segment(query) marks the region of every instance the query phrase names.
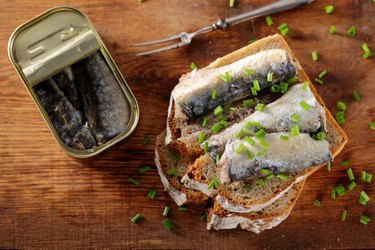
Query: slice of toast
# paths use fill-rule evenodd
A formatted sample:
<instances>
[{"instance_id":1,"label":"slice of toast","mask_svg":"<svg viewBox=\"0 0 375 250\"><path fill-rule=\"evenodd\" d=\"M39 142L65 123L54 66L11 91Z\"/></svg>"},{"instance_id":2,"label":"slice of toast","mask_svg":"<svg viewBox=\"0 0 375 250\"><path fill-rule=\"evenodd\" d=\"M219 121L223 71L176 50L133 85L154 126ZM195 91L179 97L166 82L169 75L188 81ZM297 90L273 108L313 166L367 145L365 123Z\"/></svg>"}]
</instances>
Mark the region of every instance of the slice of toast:
<instances>
[{"instance_id":1,"label":"slice of toast","mask_svg":"<svg viewBox=\"0 0 375 250\"><path fill-rule=\"evenodd\" d=\"M207 209L207 229L213 229L217 230L224 229L232 229L240 226L241 228L258 234L266 229L270 229L276 226L286 219L292 210L301 192L305 182L303 179L302 181L294 185L279 199L273 203L256 212L244 213L237 213L229 212L224 209L215 201L214 204L211 208Z\"/></svg>"}]
</instances>

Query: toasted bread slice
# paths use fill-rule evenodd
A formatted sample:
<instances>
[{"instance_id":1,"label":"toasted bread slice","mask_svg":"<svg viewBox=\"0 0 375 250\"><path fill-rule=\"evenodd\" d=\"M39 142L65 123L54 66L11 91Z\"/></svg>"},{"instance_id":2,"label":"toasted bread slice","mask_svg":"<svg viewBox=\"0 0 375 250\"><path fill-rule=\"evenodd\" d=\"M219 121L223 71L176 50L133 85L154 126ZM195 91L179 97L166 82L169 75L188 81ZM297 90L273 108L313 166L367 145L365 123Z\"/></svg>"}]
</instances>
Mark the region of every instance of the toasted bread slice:
<instances>
[{"instance_id":1,"label":"toasted bread slice","mask_svg":"<svg viewBox=\"0 0 375 250\"><path fill-rule=\"evenodd\" d=\"M256 212L244 213L237 213L229 212L224 209L215 201L212 208L207 209L207 229L213 229L217 230L224 229L232 229L240 226L241 228L258 234L266 229L270 229L278 225L288 217L294 206L300 194L306 180L302 180L302 181L294 185L279 199L273 203Z\"/></svg>"}]
</instances>

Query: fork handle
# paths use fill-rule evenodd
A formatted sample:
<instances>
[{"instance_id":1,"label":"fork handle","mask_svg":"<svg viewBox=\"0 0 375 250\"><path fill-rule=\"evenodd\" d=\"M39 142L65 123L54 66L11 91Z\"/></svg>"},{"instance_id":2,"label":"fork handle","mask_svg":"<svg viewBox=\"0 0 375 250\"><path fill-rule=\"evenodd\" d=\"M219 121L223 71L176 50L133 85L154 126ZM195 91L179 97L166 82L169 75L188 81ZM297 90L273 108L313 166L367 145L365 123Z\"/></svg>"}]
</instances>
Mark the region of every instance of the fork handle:
<instances>
[{"instance_id":1,"label":"fork handle","mask_svg":"<svg viewBox=\"0 0 375 250\"><path fill-rule=\"evenodd\" d=\"M276 2L257 9L246 12L239 15L227 18L221 19L219 19L216 23L212 24L213 29L219 29L223 30L229 26L232 25L236 24L255 18L272 14L280 12L294 8L307 3L310 3L314 0L281 0Z\"/></svg>"}]
</instances>

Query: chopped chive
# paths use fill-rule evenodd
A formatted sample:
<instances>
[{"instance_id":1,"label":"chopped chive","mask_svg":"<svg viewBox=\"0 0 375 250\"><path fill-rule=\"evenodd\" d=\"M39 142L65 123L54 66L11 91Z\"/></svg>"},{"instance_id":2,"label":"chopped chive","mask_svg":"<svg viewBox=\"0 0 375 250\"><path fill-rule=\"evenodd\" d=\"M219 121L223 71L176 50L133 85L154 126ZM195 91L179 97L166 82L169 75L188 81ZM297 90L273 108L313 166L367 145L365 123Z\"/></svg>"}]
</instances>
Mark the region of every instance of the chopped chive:
<instances>
[{"instance_id":1,"label":"chopped chive","mask_svg":"<svg viewBox=\"0 0 375 250\"><path fill-rule=\"evenodd\" d=\"M149 171L153 168L152 167L148 165L145 165L139 168L138 169L139 174L140 173L144 173Z\"/></svg>"},{"instance_id":2,"label":"chopped chive","mask_svg":"<svg viewBox=\"0 0 375 250\"><path fill-rule=\"evenodd\" d=\"M270 26L274 23L273 22L270 16L266 16L265 19L266 22L268 26Z\"/></svg>"},{"instance_id":3,"label":"chopped chive","mask_svg":"<svg viewBox=\"0 0 375 250\"><path fill-rule=\"evenodd\" d=\"M180 158L176 153L172 152L170 152L170 154L171 158L175 161L179 161L180 159Z\"/></svg>"},{"instance_id":4,"label":"chopped chive","mask_svg":"<svg viewBox=\"0 0 375 250\"><path fill-rule=\"evenodd\" d=\"M245 71L246 74L253 75L254 74L254 70L250 69L251 68L246 68Z\"/></svg>"},{"instance_id":5,"label":"chopped chive","mask_svg":"<svg viewBox=\"0 0 375 250\"><path fill-rule=\"evenodd\" d=\"M283 23L276 28L279 30L281 30L286 28L289 26L285 23Z\"/></svg>"},{"instance_id":6,"label":"chopped chive","mask_svg":"<svg viewBox=\"0 0 375 250\"><path fill-rule=\"evenodd\" d=\"M229 7L232 8L234 7L235 0L230 0L229 3Z\"/></svg>"},{"instance_id":7,"label":"chopped chive","mask_svg":"<svg viewBox=\"0 0 375 250\"><path fill-rule=\"evenodd\" d=\"M162 223L162 224L166 230L171 230L174 226L172 222L167 218L163 220Z\"/></svg>"},{"instance_id":8,"label":"chopped chive","mask_svg":"<svg viewBox=\"0 0 375 250\"><path fill-rule=\"evenodd\" d=\"M349 160L344 160L340 162L340 163L341 166L345 166L349 165L350 161L349 163Z\"/></svg>"},{"instance_id":9,"label":"chopped chive","mask_svg":"<svg viewBox=\"0 0 375 250\"><path fill-rule=\"evenodd\" d=\"M311 54L313 62L314 61L318 61L318 53L315 51L314 50Z\"/></svg>"},{"instance_id":10,"label":"chopped chive","mask_svg":"<svg viewBox=\"0 0 375 250\"><path fill-rule=\"evenodd\" d=\"M315 82L320 84L321 85L325 84L324 83L321 79L317 78L314 79Z\"/></svg>"},{"instance_id":11,"label":"chopped chive","mask_svg":"<svg viewBox=\"0 0 375 250\"><path fill-rule=\"evenodd\" d=\"M230 123L224 120L220 120L220 122L219 123L224 126L226 127L230 125Z\"/></svg>"},{"instance_id":12,"label":"chopped chive","mask_svg":"<svg viewBox=\"0 0 375 250\"><path fill-rule=\"evenodd\" d=\"M335 189L332 189L331 192L331 198L334 199L336 198L336 193L337 193Z\"/></svg>"},{"instance_id":13,"label":"chopped chive","mask_svg":"<svg viewBox=\"0 0 375 250\"><path fill-rule=\"evenodd\" d=\"M149 135L145 135L143 139L142 144L145 145L150 141L150 136Z\"/></svg>"},{"instance_id":14,"label":"chopped chive","mask_svg":"<svg viewBox=\"0 0 375 250\"><path fill-rule=\"evenodd\" d=\"M365 53L367 52L371 52L371 51L366 43L364 43L363 45L362 43L362 48Z\"/></svg>"},{"instance_id":15,"label":"chopped chive","mask_svg":"<svg viewBox=\"0 0 375 250\"><path fill-rule=\"evenodd\" d=\"M202 131L200 133L199 131L198 138L198 143L200 144L204 142L205 137L205 133Z\"/></svg>"},{"instance_id":16,"label":"chopped chive","mask_svg":"<svg viewBox=\"0 0 375 250\"><path fill-rule=\"evenodd\" d=\"M238 110L238 109L234 107L230 107L229 109L234 112Z\"/></svg>"},{"instance_id":17,"label":"chopped chive","mask_svg":"<svg viewBox=\"0 0 375 250\"><path fill-rule=\"evenodd\" d=\"M238 131L235 136L236 139L240 139L244 133L244 132L242 129Z\"/></svg>"},{"instance_id":18,"label":"chopped chive","mask_svg":"<svg viewBox=\"0 0 375 250\"><path fill-rule=\"evenodd\" d=\"M249 39L247 43L250 44L251 44L257 41L257 39L250 39L250 41Z\"/></svg>"},{"instance_id":19,"label":"chopped chive","mask_svg":"<svg viewBox=\"0 0 375 250\"><path fill-rule=\"evenodd\" d=\"M142 217L141 214L138 214L134 216L131 220L131 222L135 224L138 220Z\"/></svg>"},{"instance_id":20,"label":"chopped chive","mask_svg":"<svg viewBox=\"0 0 375 250\"><path fill-rule=\"evenodd\" d=\"M361 205L366 205L367 202L371 200L370 199L368 195L367 195L365 191L361 191L360 193L359 202Z\"/></svg>"},{"instance_id":21,"label":"chopped chive","mask_svg":"<svg viewBox=\"0 0 375 250\"><path fill-rule=\"evenodd\" d=\"M347 173L350 181L356 180L355 179L353 172L351 168L349 168L348 170L347 168Z\"/></svg>"},{"instance_id":22,"label":"chopped chive","mask_svg":"<svg viewBox=\"0 0 375 250\"><path fill-rule=\"evenodd\" d=\"M331 171L331 162L330 160L327 164L327 171Z\"/></svg>"},{"instance_id":23,"label":"chopped chive","mask_svg":"<svg viewBox=\"0 0 375 250\"><path fill-rule=\"evenodd\" d=\"M235 151L237 154L241 154L242 151L244 147L244 144L242 143L240 143L237 147Z\"/></svg>"},{"instance_id":24,"label":"chopped chive","mask_svg":"<svg viewBox=\"0 0 375 250\"><path fill-rule=\"evenodd\" d=\"M206 212L202 212L201 216L200 214L200 219L201 221L205 221L206 219L206 215L207 217Z\"/></svg>"},{"instance_id":25,"label":"chopped chive","mask_svg":"<svg viewBox=\"0 0 375 250\"><path fill-rule=\"evenodd\" d=\"M356 183L357 182L353 181L348 185L347 189L350 191L352 190L356 187Z\"/></svg>"},{"instance_id":26,"label":"chopped chive","mask_svg":"<svg viewBox=\"0 0 375 250\"><path fill-rule=\"evenodd\" d=\"M320 72L318 76L319 79L321 79L327 74L327 70L324 70Z\"/></svg>"},{"instance_id":27,"label":"chopped chive","mask_svg":"<svg viewBox=\"0 0 375 250\"><path fill-rule=\"evenodd\" d=\"M363 215L361 215L360 218L360 223L361 223L365 225L367 225L371 220L371 218L367 216Z\"/></svg>"},{"instance_id":28,"label":"chopped chive","mask_svg":"<svg viewBox=\"0 0 375 250\"><path fill-rule=\"evenodd\" d=\"M214 100L215 100L217 95L217 91L215 90L213 90L211 95L211 99Z\"/></svg>"},{"instance_id":29,"label":"chopped chive","mask_svg":"<svg viewBox=\"0 0 375 250\"><path fill-rule=\"evenodd\" d=\"M276 93L280 91L279 86L275 84L271 86L270 90L272 93Z\"/></svg>"},{"instance_id":30,"label":"chopped chive","mask_svg":"<svg viewBox=\"0 0 375 250\"><path fill-rule=\"evenodd\" d=\"M177 175L178 173L178 169L169 169L166 171L168 175Z\"/></svg>"},{"instance_id":31,"label":"chopped chive","mask_svg":"<svg viewBox=\"0 0 375 250\"><path fill-rule=\"evenodd\" d=\"M367 59L372 55L371 52L366 52L361 56L365 59Z\"/></svg>"},{"instance_id":32,"label":"chopped chive","mask_svg":"<svg viewBox=\"0 0 375 250\"><path fill-rule=\"evenodd\" d=\"M267 76L267 80L268 82L272 82L273 76L273 72L268 72Z\"/></svg>"},{"instance_id":33,"label":"chopped chive","mask_svg":"<svg viewBox=\"0 0 375 250\"><path fill-rule=\"evenodd\" d=\"M375 122L370 122L369 127L371 130L375 130Z\"/></svg>"},{"instance_id":34,"label":"chopped chive","mask_svg":"<svg viewBox=\"0 0 375 250\"><path fill-rule=\"evenodd\" d=\"M372 175L373 174L367 173L366 174L365 181L363 182L370 183L371 183Z\"/></svg>"},{"instance_id":35,"label":"chopped chive","mask_svg":"<svg viewBox=\"0 0 375 250\"><path fill-rule=\"evenodd\" d=\"M311 108L310 107L306 102L307 101L303 100L300 102L300 106L305 110L307 111Z\"/></svg>"},{"instance_id":36,"label":"chopped chive","mask_svg":"<svg viewBox=\"0 0 375 250\"><path fill-rule=\"evenodd\" d=\"M338 111L340 112L336 112L335 115L335 119L338 124L341 125L345 124L345 113L342 111Z\"/></svg>"},{"instance_id":37,"label":"chopped chive","mask_svg":"<svg viewBox=\"0 0 375 250\"><path fill-rule=\"evenodd\" d=\"M261 168L261 172L263 175L264 176L265 176L270 174L270 170L268 169Z\"/></svg>"},{"instance_id":38,"label":"chopped chive","mask_svg":"<svg viewBox=\"0 0 375 250\"><path fill-rule=\"evenodd\" d=\"M284 36L289 32L289 28L287 27L281 30L280 31L281 35Z\"/></svg>"},{"instance_id":39,"label":"chopped chive","mask_svg":"<svg viewBox=\"0 0 375 250\"><path fill-rule=\"evenodd\" d=\"M219 132L222 128L222 125L220 123L216 123L211 127L211 131L215 134Z\"/></svg>"},{"instance_id":40,"label":"chopped chive","mask_svg":"<svg viewBox=\"0 0 375 250\"><path fill-rule=\"evenodd\" d=\"M179 206L178 209L178 211L187 211L188 210L187 206Z\"/></svg>"},{"instance_id":41,"label":"chopped chive","mask_svg":"<svg viewBox=\"0 0 375 250\"><path fill-rule=\"evenodd\" d=\"M261 151L259 151L259 153L258 151L256 155L261 157L265 156L265 152Z\"/></svg>"},{"instance_id":42,"label":"chopped chive","mask_svg":"<svg viewBox=\"0 0 375 250\"><path fill-rule=\"evenodd\" d=\"M319 132L315 135L315 139L317 140L321 140L319 141L325 140L326 136L326 133L322 131L323 132Z\"/></svg>"},{"instance_id":43,"label":"chopped chive","mask_svg":"<svg viewBox=\"0 0 375 250\"><path fill-rule=\"evenodd\" d=\"M252 126L258 128L262 128L262 124L261 124L258 122L252 121L250 121L246 123L245 126L246 129L250 129Z\"/></svg>"},{"instance_id":44,"label":"chopped chive","mask_svg":"<svg viewBox=\"0 0 375 250\"><path fill-rule=\"evenodd\" d=\"M289 139L289 136L284 135L280 135L280 139L286 141L290 140Z\"/></svg>"},{"instance_id":45,"label":"chopped chive","mask_svg":"<svg viewBox=\"0 0 375 250\"><path fill-rule=\"evenodd\" d=\"M356 27L355 26L351 26L347 31L347 35L350 37L354 37L356 33Z\"/></svg>"},{"instance_id":46,"label":"chopped chive","mask_svg":"<svg viewBox=\"0 0 375 250\"><path fill-rule=\"evenodd\" d=\"M295 125L291 127L291 134L294 136L298 136L300 134L299 127L296 125Z\"/></svg>"},{"instance_id":47,"label":"chopped chive","mask_svg":"<svg viewBox=\"0 0 375 250\"><path fill-rule=\"evenodd\" d=\"M257 96L257 90L253 87L251 87L251 92L253 96Z\"/></svg>"},{"instance_id":48,"label":"chopped chive","mask_svg":"<svg viewBox=\"0 0 375 250\"><path fill-rule=\"evenodd\" d=\"M338 110L345 111L346 111L347 107L345 103L341 101L340 101L338 102L337 102L336 106Z\"/></svg>"},{"instance_id":49,"label":"chopped chive","mask_svg":"<svg viewBox=\"0 0 375 250\"><path fill-rule=\"evenodd\" d=\"M264 184L264 180L261 178L260 177L257 181L257 183L259 186L259 187L263 188L265 183Z\"/></svg>"},{"instance_id":50,"label":"chopped chive","mask_svg":"<svg viewBox=\"0 0 375 250\"><path fill-rule=\"evenodd\" d=\"M163 211L162 215L165 217L167 217L169 213L170 209L168 206L166 206Z\"/></svg>"},{"instance_id":51,"label":"chopped chive","mask_svg":"<svg viewBox=\"0 0 375 250\"><path fill-rule=\"evenodd\" d=\"M286 174L280 173L276 175L278 176L277 177L283 181L286 181L288 177Z\"/></svg>"},{"instance_id":52,"label":"chopped chive","mask_svg":"<svg viewBox=\"0 0 375 250\"><path fill-rule=\"evenodd\" d=\"M215 178L209 183L209 185L207 187L209 190L213 188L215 186L216 189L219 189L220 185L219 181Z\"/></svg>"},{"instance_id":53,"label":"chopped chive","mask_svg":"<svg viewBox=\"0 0 375 250\"><path fill-rule=\"evenodd\" d=\"M214 115L217 116L223 113L224 109L223 110L222 106L217 106L214 110Z\"/></svg>"},{"instance_id":54,"label":"chopped chive","mask_svg":"<svg viewBox=\"0 0 375 250\"><path fill-rule=\"evenodd\" d=\"M267 149L269 148L269 144L262 138L257 138L259 142L262 147L262 148Z\"/></svg>"},{"instance_id":55,"label":"chopped chive","mask_svg":"<svg viewBox=\"0 0 375 250\"><path fill-rule=\"evenodd\" d=\"M220 160L220 155L218 152L216 155L216 164L218 164Z\"/></svg>"},{"instance_id":56,"label":"chopped chive","mask_svg":"<svg viewBox=\"0 0 375 250\"><path fill-rule=\"evenodd\" d=\"M365 172L367 171L362 171L361 174L361 181L364 182L365 182L367 173Z\"/></svg>"},{"instance_id":57,"label":"chopped chive","mask_svg":"<svg viewBox=\"0 0 375 250\"><path fill-rule=\"evenodd\" d=\"M191 70L194 70L198 68L196 64L193 62L191 62L190 66Z\"/></svg>"},{"instance_id":58,"label":"chopped chive","mask_svg":"<svg viewBox=\"0 0 375 250\"><path fill-rule=\"evenodd\" d=\"M287 92L288 88L288 83L284 82L281 82L279 85L280 92L283 94L285 94Z\"/></svg>"},{"instance_id":59,"label":"chopped chive","mask_svg":"<svg viewBox=\"0 0 375 250\"><path fill-rule=\"evenodd\" d=\"M155 188L151 188L147 195L147 197L151 198L149 199L154 199L155 198L157 193L157 189Z\"/></svg>"},{"instance_id":60,"label":"chopped chive","mask_svg":"<svg viewBox=\"0 0 375 250\"><path fill-rule=\"evenodd\" d=\"M255 107L256 110L261 111L265 108L265 104L262 103L258 103Z\"/></svg>"},{"instance_id":61,"label":"chopped chive","mask_svg":"<svg viewBox=\"0 0 375 250\"><path fill-rule=\"evenodd\" d=\"M333 25L330 25L330 30L328 31L332 34L334 34L336 29L337 28Z\"/></svg>"},{"instance_id":62,"label":"chopped chive","mask_svg":"<svg viewBox=\"0 0 375 250\"><path fill-rule=\"evenodd\" d=\"M268 180L272 179L277 175L273 174L270 174L266 176L265 179Z\"/></svg>"},{"instance_id":63,"label":"chopped chive","mask_svg":"<svg viewBox=\"0 0 375 250\"><path fill-rule=\"evenodd\" d=\"M243 101L243 105L250 106L248 105L253 105L254 104L254 100L252 99L246 99L244 100Z\"/></svg>"},{"instance_id":64,"label":"chopped chive","mask_svg":"<svg viewBox=\"0 0 375 250\"><path fill-rule=\"evenodd\" d=\"M321 204L322 203L318 200L314 200L313 204L316 206L320 206Z\"/></svg>"},{"instance_id":65,"label":"chopped chive","mask_svg":"<svg viewBox=\"0 0 375 250\"><path fill-rule=\"evenodd\" d=\"M252 160L254 156L252 154L250 151L251 150L246 149L245 152L246 155L248 159Z\"/></svg>"},{"instance_id":66,"label":"chopped chive","mask_svg":"<svg viewBox=\"0 0 375 250\"><path fill-rule=\"evenodd\" d=\"M249 184L245 184L244 187L245 190L248 191L252 190L253 187Z\"/></svg>"},{"instance_id":67,"label":"chopped chive","mask_svg":"<svg viewBox=\"0 0 375 250\"><path fill-rule=\"evenodd\" d=\"M255 79L253 82L253 87L256 91L260 91L260 88L259 81Z\"/></svg>"},{"instance_id":68,"label":"chopped chive","mask_svg":"<svg viewBox=\"0 0 375 250\"><path fill-rule=\"evenodd\" d=\"M251 137L245 136L245 138L244 138L247 143L251 146L254 145L254 141L250 138Z\"/></svg>"},{"instance_id":69,"label":"chopped chive","mask_svg":"<svg viewBox=\"0 0 375 250\"><path fill-rule=\"evenodd\" d=\"M325 13L328 14L332 13L334 9L334 6L333 5L329 5L325 7Z\"/></svg>"},{"instance_id":70,"label":"chopped chive","mask_svg":"<svg viewBox=\"0 0 375 250\"><path fill-rule=\"evenodd\" d=\"M300 116L297 114L292 114L291 117L291 121L294 123L298 123L300 120Z\"/></svg>"},{"instance_id":71,"label":"chopped chive","mask_svg":"<svg viewBox=\"0 0 375 250\"><path fill-rule=\"evenodd\" d=\"M201 126L204 127L207 125L208 119L207 117L203 117L203 118L201 122Z\"/></svg>"},{"instance_id":72,"label":"chopped chive","mask_svg":"<svg viewBox=\"0 0 375 250\"><path fill-rule=\"evenodd\" d=\"M206 140L204 143L204 152L207 153L208 153L209 149L208 147L208 143Z\"/></svg>"},{"instance_id":73,"label":"chopped chive","mask_svg":"<svg viewBox=\"0 0 375 250\"><path fill-rule=\"evenodd\" d=\"M357 91L353 91L353 93L352 94L355 101L358 102L361 100L361 96L359 92Z\"/></svg>"},{"instance_id":74,"label":"chopped chive","mask_svg":"<svg viewBox=\"0 0 375 250\"><path fill-rule=\"evenodd\" d=\"M295 77L291 77L287 79L287 83L292 84L296 82L297 82L297 78Z\"/></svg>"},{"instance_id":75,"label":"chopped chive","mask_svg":"<svg viewBox=\"0 0 375 250\"><path fill-rule=\"evenodd\" d=\"M303 91L304 90L307 90L309 83L306 81L305 81L302 86Z\"/></svg>"},{"instance_id":76,"label":"chopped chive","mask_svg":"<svg viewBox=\"0 0 375 250\"><path fill-rule=\"evenodd\" d=\"M222 74L220 77L223 81L227 83L228 81L229 83L230 79L229 71L226 71L223 76Z\"/></svg>"},{"instance_id":77,"label":"chopped chive","mask_svg":"<svg viewBox=\"0 0 375 250\"><path fill-rule=\"evenodd\" d=\"M267 133L263 130L265 129L261 129L257 131L254 135L255 137L259 139L259 138L263 138L266 134Z\"/></svg>"},{"instance_id":78,"label":"chopped chive","mask_svg":"<svg viewBox=\"0 0 375 250\"><path fill-rule=\"evenodd\" d=\"M346 220L347 214L347 210L343 210L341 216L341 221L345 222L344 221Z\"/></svg>"},{"instance_id":79,"label":"chopped chive","mask_svg":"<svg viewBox=\"0 0 375 250\"><path fill-rule=\"evenodd\" d=\"M339 196L343 196L345 193L345 187L341 184L340 184L334 188L336 192Z\"/></svg>"},{"instance_id":80,"label":"chopped chive","mask_svg":"<svg viewBox=\"0 0 375 250\"><path fill-rule=\"evenodd\" d=\"M133 184L137 186L141 185L140 184L140 182L132 177L129 177L128 180L128 182Z\"/></svg>"}]
</instances>

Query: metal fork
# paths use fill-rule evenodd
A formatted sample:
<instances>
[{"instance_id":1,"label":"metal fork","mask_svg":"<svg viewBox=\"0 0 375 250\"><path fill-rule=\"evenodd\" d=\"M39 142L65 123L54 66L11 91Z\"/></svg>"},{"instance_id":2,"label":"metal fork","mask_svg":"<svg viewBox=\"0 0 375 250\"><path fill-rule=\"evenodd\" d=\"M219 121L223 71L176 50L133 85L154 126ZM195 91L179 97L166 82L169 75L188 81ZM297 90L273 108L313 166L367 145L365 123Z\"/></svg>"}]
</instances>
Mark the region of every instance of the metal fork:
<instances>
[{"instance_id":1,"label":"metal fork","mask_svg":"<svg viewBox=\"0 0 375 250\"><path fill-rule=\"evenodd\" d=\"M224 30L229 26L237 24L255 18L272 14L295 8L299 6L304 4L313 2L315 0L281 0L276 2L254 10L232 17L219 19L218 21L210 25L191 33L183 32L179 34L173 36L158 40L143 43L133 44L129 46L148 46L168 42L179 39L180 42L170 45L156 49L136 54L138 56L151 54L169 50L181 47L190 44L193 38L201 34L209 32L217 29Z\"/></svg>"}]
</instances>

